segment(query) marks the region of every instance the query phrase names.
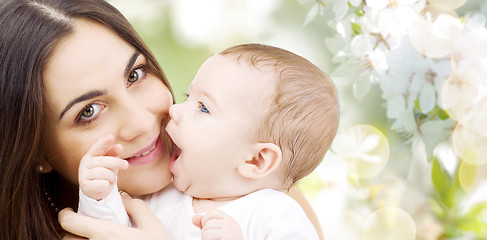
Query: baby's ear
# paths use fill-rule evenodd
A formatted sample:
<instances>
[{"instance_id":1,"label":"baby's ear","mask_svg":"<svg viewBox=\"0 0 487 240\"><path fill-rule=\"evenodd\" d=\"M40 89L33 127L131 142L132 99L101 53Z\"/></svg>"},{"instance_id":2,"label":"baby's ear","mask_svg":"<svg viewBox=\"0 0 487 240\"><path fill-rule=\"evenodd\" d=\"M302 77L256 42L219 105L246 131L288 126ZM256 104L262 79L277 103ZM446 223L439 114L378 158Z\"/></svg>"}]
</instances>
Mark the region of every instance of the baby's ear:
<instances>
[{"instance_id":1,"label":"baby's ear","mask_svg":"<svg viewBox=\"0 0 487 240\"><path fill-rule=\"evenodd\" d=\"M272 143L258 143L254 145L252 154L251 159L245 161L240 164L238 168L238 171L241 176L252 179L257 179L262 178L268 175L276 170L279 166L281 162L282 158L282 152L280 148L276 144Z\"/></svg>"}]
</instances>

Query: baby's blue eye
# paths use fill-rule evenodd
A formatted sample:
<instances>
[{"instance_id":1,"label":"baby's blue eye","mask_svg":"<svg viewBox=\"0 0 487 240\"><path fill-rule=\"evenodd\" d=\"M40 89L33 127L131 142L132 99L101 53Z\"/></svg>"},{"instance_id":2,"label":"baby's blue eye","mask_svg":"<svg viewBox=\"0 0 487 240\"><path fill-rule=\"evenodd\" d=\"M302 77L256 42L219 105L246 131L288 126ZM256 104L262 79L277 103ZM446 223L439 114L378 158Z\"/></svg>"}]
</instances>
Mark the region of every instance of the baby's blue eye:
<instances>
[{"instance_id":1,"label":"baby's blue eye","mask_svg":"<svg viewBox=\"0 0 487 240\"><path fill-rule=\"evenodd\" d=\"M205 105L201 103L200 104L200 111L204 113L209 113L209 111Z\"/></svg>"}]
</instances>

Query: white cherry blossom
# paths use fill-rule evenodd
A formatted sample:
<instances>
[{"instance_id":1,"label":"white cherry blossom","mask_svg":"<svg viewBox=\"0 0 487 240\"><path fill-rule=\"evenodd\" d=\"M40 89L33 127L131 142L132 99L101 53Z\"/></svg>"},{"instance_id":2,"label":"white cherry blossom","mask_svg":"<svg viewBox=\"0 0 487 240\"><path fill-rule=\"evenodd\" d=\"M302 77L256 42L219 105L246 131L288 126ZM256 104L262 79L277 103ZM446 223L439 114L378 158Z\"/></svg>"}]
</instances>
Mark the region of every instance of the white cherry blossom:
<instances>
[{"instance_id":1,"label":"white cherry blossom","mask_svg":"<svg viewBox=\"0 0 487 240\"><path fill-rule=\"evenodd\" d=\"M333 3L333 8L332 6L333 11L335 14L335 20L338 21L339 21L345 17L349 10L349 4L352 6L357 7L363 1L361 0L336 0L332 1L328 1L329 3Z\"/></svg>"},{"instance_id":2,"label":"white cherry blossom","mask_svg":"<svg viewBox=\"0 0 487 240\"><path fill-rule=\"evenodd\" d=\"M462 72L468 69L470 71L473 67L484 74L487 74L487 28L483 27L485 23L485 17L477 15L467 20L466 27L458 39L453 46L451 59L453 68L457 72Z\"/></svg>"},{"instance_id":3,"label":"white cherry blossom","mask_svg":"<svg viewBox=\"0 0 487 240\"><path fill-rule=\"evenodd\" d=\"M409 36L412 43L416 50L427 57L434 58L440 58L448 56L450 54L454 44L459 40L463 26L459 19L448 15L440 15L433 21L428 14L425 18L417 18L414 24L416 27L412 29Z\"/></svg>"},{"instance_id":4,"label":"white cherry blossom","mask_svg":"<svg viewBox=\"0 0 487 240\"><path fill-rule=\"evenodd\" d=\"M304 21L303 26L305 26L315 19L316 18L318 14L323 15L324 9L324 3L320 0L316 0L312 7L308 13L305 18L305 23Z\"/></svg>"},{"instance_id":5,"label":"white cherry blossom","mask_svg":"<svg viewBox=\"0 0 487 240\"><path fill-rule=\"evenodd\" d=\"M375 127L368 125L354 125L345 130L345 131L338 134L333 144L333 152L347 162L351 168L351 177L356 178L366 178L377 175L385 166L389 158L389 154L390 150L388 141L382 133Z\"/></svg>"},{"instance_id":6,"label":"white cherry blossom","mask_svg":"<svg viewBox=\"0 0 487 240\"><path fill-rule=\"evenodd\" d=\"M447 110L451 118L457 121L461 121L469 114L477 99L479 95L479 91L482 85L483 76L476 71L472 70L470 71L465 71L462 73L456 73L451 76L445 83L442 89L441 96L441 103L445 110Z\"/></svg>"},{"instance_id":7,"label":"white cherry blossom","mask_svg":"<svg viewBox=\"0 0 487 240\"><path fill-rule=\"evenodd\" d=\"M424 9L424 12L431 15L434 18L442 14L446 14L450 15L454 17L458 17L457 13L454 10L464 5L467 1L468 0L428 0L426 5Z\"/></svg>"}]
</instances>

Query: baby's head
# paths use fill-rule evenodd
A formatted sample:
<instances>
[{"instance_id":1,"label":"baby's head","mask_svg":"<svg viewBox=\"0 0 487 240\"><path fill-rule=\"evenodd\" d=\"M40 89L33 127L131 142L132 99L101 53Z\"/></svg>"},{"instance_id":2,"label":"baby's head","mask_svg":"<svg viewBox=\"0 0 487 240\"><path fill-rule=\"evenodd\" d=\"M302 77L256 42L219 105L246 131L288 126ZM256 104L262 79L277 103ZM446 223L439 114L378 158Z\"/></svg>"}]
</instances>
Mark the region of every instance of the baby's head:
<instances>
[{"instance_id":1,"label":"baby's head","mask_svg":"<svg viewBox=\"0 0 487 240\"><path fill-rule=\"evenodd\" d=\"M263 119L256 122L255 140L259 142L269 142L277 144L282 151L282 180L288 186L307 175L318 166L329 148L336 134L339 123L339 104L337 91L332 81L323 71L306 59L286 50L270 46L257 44L244 44L227 49L219 54L233 57L241 64L247 64L263 72L272 71L276 73L275 89L268 110L263 111Z\"/></svg>"},{"instance_id":2,"label":"baby's head","mask_svg":"<svg viewBox=\"0 0 487 240\"><path fill-rule=\"evenodd\" d=\"M166 129L176 146L169 168L174 173L174 185L180 190L198 198L229 197L241 195L263 188L286 189L293 183L310 173L321 162L335 135L338 127L339 109L337 92L331 80L318 68L305 59L285 50L260 44L246 44L229 48L207 60L201 67L191 85L187 101L170 108L171 119Z\"/></svg>"}]
</instances>

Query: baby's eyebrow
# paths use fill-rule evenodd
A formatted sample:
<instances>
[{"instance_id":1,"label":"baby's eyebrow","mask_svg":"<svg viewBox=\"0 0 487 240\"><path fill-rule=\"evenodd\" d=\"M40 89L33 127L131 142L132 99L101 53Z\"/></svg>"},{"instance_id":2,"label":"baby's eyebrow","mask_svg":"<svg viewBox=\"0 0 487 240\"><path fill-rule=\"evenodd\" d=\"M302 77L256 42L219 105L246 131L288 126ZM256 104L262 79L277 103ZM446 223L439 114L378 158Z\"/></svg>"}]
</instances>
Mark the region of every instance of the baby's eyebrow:
<instances>
[{"instance_id":1,"label":"baby's eyebrow","mask_svg":"<svg viewBox=\"0 0 487 240\"><path fill-rule=\"evenodd\" d=\"M213 105L217 105L217 102L213 96L209 93L205 91L203 91L202 94L203 96L210 100L211 103L213 103Z\"/></svg>"}]
</instances>

